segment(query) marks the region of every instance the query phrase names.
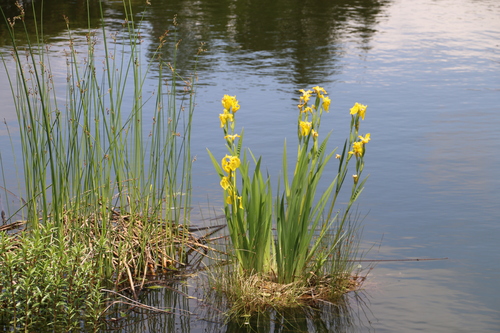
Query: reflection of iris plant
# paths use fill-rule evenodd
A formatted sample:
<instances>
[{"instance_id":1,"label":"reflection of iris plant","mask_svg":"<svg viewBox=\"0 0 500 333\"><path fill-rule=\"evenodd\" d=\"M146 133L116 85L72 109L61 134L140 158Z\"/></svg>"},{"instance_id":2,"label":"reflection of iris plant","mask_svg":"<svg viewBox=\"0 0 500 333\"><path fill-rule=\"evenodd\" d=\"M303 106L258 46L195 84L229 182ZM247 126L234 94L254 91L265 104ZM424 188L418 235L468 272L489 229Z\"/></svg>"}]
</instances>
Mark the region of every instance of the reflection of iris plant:
<instances>
[{"instance_id":1,"label":"reflection of iris plant","mask_svg":"<svg viewBox=\"0 0 500 333\"><path fill-rule=\"evenodd\" d=\"M221 178L220 184L225 193L225 214L239 269L247 276L256 273L262 274L281 283L287 283L299 281L310 281L312 277L338 276L341 270L344 275L347 265L346 248L351 248L345 245L354 233L348 226L351 207L361 192L366 179L360 180L364 164L365 145L370 141L370 133L364 136L358 135L360 119L364 119L367 106L356 103L351 110L352 117L350 135L344 146L342 154L335 154L336 149L326 155L326 147L330 134L326 135L322 142L318 142L321 120L324 111L329 111L331 101L324 88L317 86L309 90L300 90L298 123L298 150L293 177L289 181L286 144L283 151L283 179L275 199L272 198L269 177L264 180L260 170L261 160L250 154L256 166L252 175L249 171L249 162L245 153L240 161L243 133L235 134L235 113L241 108L235 97L226 95L222 98L223 112L219 116L229 154L224 157L220 165L210 152L211 159ZM356 160L356 172L347 206L341 212L334 208L348 169L348 165L353 155ZM334 154L339 161L337 173L321 196L316 196L317 188L325 171L329 161ZM276 233L273 241L273 220L276 227ZM308 104L313 97L314 103ZM237 182L237 170L240 178Z\"/></svg>"}]
</instances>

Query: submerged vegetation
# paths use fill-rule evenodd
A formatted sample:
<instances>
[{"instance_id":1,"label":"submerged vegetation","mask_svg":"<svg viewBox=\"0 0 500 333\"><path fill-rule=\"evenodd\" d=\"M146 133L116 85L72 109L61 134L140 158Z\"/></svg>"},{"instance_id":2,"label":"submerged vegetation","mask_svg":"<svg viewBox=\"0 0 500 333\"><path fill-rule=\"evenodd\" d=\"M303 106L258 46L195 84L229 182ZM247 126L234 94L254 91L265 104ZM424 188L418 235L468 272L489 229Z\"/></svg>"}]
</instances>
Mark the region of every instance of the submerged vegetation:
<instances>
[{"instance_id":1,"label":"submerged vegetation","mask_svg":"<svg viewBox=\"0 0 500 333\"><path fill-rule=\"evenodd\" d=\"M321 117L329 110L331 101L325 89L318 87L300 91L297 127L298 145L294 169L290 180L286 142L283 149L283 172L277 188L273 193L270 176L263 172L262 160L243 148L244 133L236 130L236 115L240 107L236 97L225 95L222 100L223 112L219 117L228 151L221 161L210 154L224 192L224 211L231 244L222 250L207 237L221 228L212 229L203 235L190 229L191 191L191 130L195 101L195 76L182 77L176 68L175 41L173 59L164 60L161 52L171 35L167 30L161 37L159 47L146 59L142 51L141 24L124 1L125 18L120 31L94 30L89 27L84 36L74 34L67 19L68 43L65 57L66 71L65 83L57 82L50 48L43 36L43 20L34 22L36 37L29 37L23 6L19 5L19 16L5 18L13 47L10 55L2 54L16 108L22 160L18 193L20 207L8 207L2 214L3 225L0 232L0 326L9 330L39 331L43 328L58 331L84 329L99 331L108 312L119 302L113 297L120 293L127 305L136 306L140 295L154 277L183 272L223 254L223 263L207 269L216 299L224 298L224 306L237 315L313 304L319 300L330 301L359 286L363 279L354 274L359 238L359 225L352 209L367 179L363 177L365 146L370 140L370 134L358 135L360 122L365 116L366 106L356 103L351 110L350 133L340 152L326 150L330 134L320 133ZM339 210L337 202L345 181L351 184L346 204ZM144 83L151 72L159 79L153 91ZM356 163L353 179L347 177L351 162ZM26 45L16 45L19 33L28 41ZM151 119L144 119L145 109L154 110ZM3 196L12 195L11 191L2 186ZM335 159L339 163L333 173L330 167ZM23 232L12 232L21 225L25 225ZM2 174L6 166L0 155ZM325 183L323 173L333 177ZM6 65L14 61L14 70Z\"/></svg>"}]
</instances>

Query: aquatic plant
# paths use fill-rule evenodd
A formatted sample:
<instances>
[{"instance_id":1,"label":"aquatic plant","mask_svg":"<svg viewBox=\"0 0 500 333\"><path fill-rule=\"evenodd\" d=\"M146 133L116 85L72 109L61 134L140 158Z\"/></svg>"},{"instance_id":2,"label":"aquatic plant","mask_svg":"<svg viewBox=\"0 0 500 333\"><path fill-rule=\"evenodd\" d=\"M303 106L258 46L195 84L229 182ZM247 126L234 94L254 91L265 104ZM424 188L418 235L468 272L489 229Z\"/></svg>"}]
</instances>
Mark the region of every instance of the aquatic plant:
<instances>
[{"instance_id":1,"label":"aquatic plant","mask_svg":"<svg viewBox=\"0 0 500 333\"><path fill-rule=\"evenodd\" d=\"M211 160L221 179L220 184L224 192L224 210L236 260L236 276L243 281L228 282L223 286L214 280L214 283L228 293L245 294L245 289L254 290L256 286L249 286L247 282L253 280L259 290L264 290L262 284L278 283L282 285L292 284L296 286L290 294L292 302L305 293L301 287L315 285L319 286L330 285L331 294L322 292L324 297L338 295L340 290L349 290L349 283L354 257L357 252L354 239L357 234L357 226L352 220L351 208L362 191L366 180L362 175L364 167L365 146L370 140L370 134L358 135L360 120L365 117L366 106L356 103L351 110L350 133L340 154L336 154L336 149L328 153L326 148L331 132L320 141L320 128L322 116L329 110L331 101L324 88L317 86L309 90L300 90L297 125L298 145L295 165L289 181L288 155L286 141L283 150L283 175L276 196L273 196L269 176L263 177L261 170L262 158L257 158L248 150L255 167L251 170L247 152L242 152L243 132L235 134L236 114L241 107L235 96L225 95L222 100L223 112L219 116L228 152L220 164L209 150ZM350 161L354 158L356 163L347 204L340 210L337 206L337 200L346 179ZM325 184L324 173L330 177L332 170L327 166L334 155L338 162L338 168L321 195L317 195L319 184ZM229 298L244 299L243 295ZM282 302L285 294L281 293Z\"/></svg>"},{"instance_id":2,"label":"aquatic plant","mask_svg":"<svg viewBox=\"0 0 500 333\"><path fill-rule=\"evenodd\" d=\"M5 223L14 223L14 217L20 214L27 231L14 237L2 237L3 255L6 262L19 263L33 241L41 251L35 262L28 259L0 285L13 294L11 302L1 304L2 315L14 316L7 321L13 328L24 327L27 331L36 320L58 326L71 307L71 290L65 295L63 277L81 274L74 279L86 279L87 273L92 275L86 282L98 281L87 288L72 291L89 295L99 293L101 285L128 286L134 298L149 276L177 270L187 266L190 254L199 244L189 231L191 196L191 167L193 160L190 150L191 126L194 109L195 90L193 77L183 78L176 68L176 41L172 62L164 61L161 51L169 37L168 30L160 38L160 44L147 60L141 49L141 22L134 18L129 2L124 2L124 18L121 31L111 32L103 25L101 31L92 29L89 17L87 33L75 36L67 20L68 42L66 52L66 72L65 83L60 82L52 64L54 58L43 34L43 18L37 14L33 5L35 36L29 36L24 7L18 4L20 15L13 18L5 17L12 46L13 69L6 64L10 61L3 53L2 58L9 80L16 109L21 142L22 174L18 196L22 198L22 205L9 216L5 216ZM38 310L38 317L29 317L32 293L41 297L33 301L40 307L47 306L51 293L61 286L61 298L54 298L54 312ZM38 272L46 266L53 266L59 280L47 280L47 289L39 291L45 285L34 280L36 276L44 277L47 272ZM152 71L158 79L155 91L149 93L145 83ZM26 320L21 321L19 304L26 303ZM20 46L15 43L20 32L27 44ZM84 303L77 303L75 312L87 309ZM66 270L54 263L71 262ZM152 110L149 120L145 116L145 110ZM79 253L67 259L73 250ZM77 261L83 270L74 268Z\"/></svg>"},{"instance_id":3,"label":"aquatic plant","mask_svg":"<svg viewBox=\"0 0 500 333\"><path fill-rule=\"evenodd\" d=\"M236 113L240 108L238 102L234 96L225 95L222 100L223 113L219 115L221 127L224 133L224 137L229 154L223 157L220 165L213 155L209 152L212 162L221 178L220 184L224 191L225 213L230 236L240 268L247 272L261 272L271 270L271 257L270 248L272 240L271 228L272 224L272 192L269 177L265 178L260 169L261 161L257 159L249 152L255 166L250 174L250 162L246 153L241 156L242 151L243 133L235 134ZM238 175L239 174L242 187L238 188Z\"/></svg>"},{"instance_id":4,"label":"aquatic plant","mask_svg":"<svg viewBox=\"0 0 500 333\"><path fill-rule=\"evenodd\" d=\"M102 278L98 273L97 262L88 260L89 254L85 244L71 244L66 240L62 241L54 236L55 230L51 230L48 226L41 225L37 230L33 230L29 237L15 237L2 232L0 234L0 308L0 327L9 327L15 331L44 332L48 331L59 332L68 332L74 330L79 330L84 327L94 331L98 330L102 325L100 319L105 299L100 290Z\"/></svg>"}]
</instances>

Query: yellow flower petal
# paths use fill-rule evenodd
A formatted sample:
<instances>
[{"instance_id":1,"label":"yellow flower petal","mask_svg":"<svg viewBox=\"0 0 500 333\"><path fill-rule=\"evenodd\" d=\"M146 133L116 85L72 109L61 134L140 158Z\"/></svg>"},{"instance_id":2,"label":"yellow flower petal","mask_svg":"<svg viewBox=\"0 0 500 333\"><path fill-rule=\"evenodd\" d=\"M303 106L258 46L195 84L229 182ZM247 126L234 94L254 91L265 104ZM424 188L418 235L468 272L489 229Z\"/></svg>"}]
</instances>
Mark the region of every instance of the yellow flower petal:
<instances>
[{"instance_id":1,"label":"yellow flower petal","mask_svg":"<svg viewBox=\"0 0 500 333\"><path fill-rule=\"evenodd\" d=\"M220 182L221 187L225 190L229 188L230 184L229 182L229 178L227 177L222 177L221 181Z\"/></svg>"},{"instance_id":2,"label":"yellow flower petal","mask_svg":"<svg viewBox=\"0 0 500 333\"><path fill-rule=\"evenodd\" d=\"M223 170L229 174L231 170L229 166L229 163L231 156L227 155L222 159L221 164L221 166Z\"/></svg>"},{"instance_id":3,"label":"yellow flower petal","mask_svg":"<svg viewBox=\"0 0 500 333\"><path fill-rule=\"evenodd\" d=\"M239 167L241 163L240 159L236 156L232 156L230 159L229 164L229 168L233 171L234 171Z\"/></svg>"},{"instance_id":4,"label":"yellow flower petal","mask_svg":"<svg viewBox=\"0 0 500 333\"><path fill-rule=\"evenodd\" d=\"M224 139L229 139L227 140L233 141L237 138L240 138L241 136L237 134L233 134L235 135L228 135L224 136Z\"/></svg>"}]
</instances>

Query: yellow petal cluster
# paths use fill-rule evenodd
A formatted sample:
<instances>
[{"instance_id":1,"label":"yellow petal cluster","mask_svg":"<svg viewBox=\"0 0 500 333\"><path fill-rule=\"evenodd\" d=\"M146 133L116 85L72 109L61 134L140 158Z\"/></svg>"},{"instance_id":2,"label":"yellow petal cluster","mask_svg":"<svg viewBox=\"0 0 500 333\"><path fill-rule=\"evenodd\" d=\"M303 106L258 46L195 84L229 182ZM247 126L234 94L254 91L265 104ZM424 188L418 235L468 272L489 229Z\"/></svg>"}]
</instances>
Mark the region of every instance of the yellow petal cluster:
<instances>
[{"instance_id":1,"label":"yellow petal cluster","mask_svg":"<svg viewBox=\"0 0 500 333\"><path fill-rule=\"evenodd\" d=\"M316 86L312 88L314 92L315 93L316 93L318 97L323 98L324 98L323 94L327 94L326 90L324 88L317 86Z\"/></svg>"},{"instance_id":2,"label":"yellow petal cluster","mask_svg":"<svg viewBox=\"0 0 500 333\"><path fill-rule=\"evenodd\" d=\"M220 126L221 128L225 126L229 120L230 123L234 121L234 115L227 110L229 109L224 109L223 114L219 114L220 122Z\"/></svg>"},{"instance_id":3,"label":"yellow petal cluster","mask_svg":"<svg viewBox=\"0 0 500 333\"><path fill-rule=\"evenodd\" d=\"M363 144L364 144L368 143L371 139L370 137L370 133L368 133L364 136L366 137L360 136L359 137L359 138Z\"/></svg>"},{"instance_id":4,"label":"yellow petal cluster","mask_svg":"<svg viewBox=\"0 0 500 333\"><path fill-rule=\"evenodd\" d=\"M222 159L221 164L222 168L225 172L229 173L232 171L234 171L240 166L241 162L239 158L240 157L227 155Z\"/></svg>"},{"instance_id":5,"label":"yellow petal cluster","mask_svg":"<svg viewBox=\"0 0 500 333\"><path fill-rule=\"evenodd\" d=\"M349 154L353 155L353 154L358 157L363 155L364 151L364 146L371 140L371 136L370 133L367 133L364 137L360 135L358 137L360 141L354 142L352 151L349 152Z\"/></svg>"},{"instance_id":6,"label":"yellow petal cluster","mask_svg":"<svg viewBox=\"0 0 500 333\"><path fill-rule=\"evenodd\" d=\"M299 127L301 136L308 136L311 131L312 127L312 123L310 122L300 121L299 123Z\"/></svg>"},{"instance_id":7,"label":"yellow petal cluster","mask_svg":"<svg viewBox=\"0 0 500 333\"><path fill-rule=\"evenodd\" d=\"M331 99L328 97L324 97L323 100L323 109L328 112L331 102Z\"/></svg>"},{"instance_id":8,"label":"yellow petal cluster","mask_svg":"<svg viewBox=\"0 0 500 333\"><path fill-rule=\"evenodd\" d=\"M229 178L227 177L222 177L220 184L223 189L226 190L230 187L230 185Z\"/></svg>"},{"instance_id":9,"label":"yellow petal cluster","mask_svg":"<svg viewBox=\"0 0 500 333\"><path fill-rule=\"evenodd\" d=\"M300 97L301 104L303 104L307 103L310 99L312 91L310 90L305 91L304 89L300 89L299 92L303 93L302 94Z\"/></svg>"},{"instance_id":10,"label":"yellow petal cluster","mask_svg":"<svg viewBox=\"0 0 500 333\"><path fill-rule=\"evenodd\" d=\"M240 107L239 103L235 96L224 95L221 102L224 109L229 111L230 109L232 113L236 113L240 108Z\"/></svg>"},{"instance_id":11,"label":"yellow petal cluster","mask_svg":"<svg viewBox=\"0 0 500 333\"><path fill-rule=\"evenodd\" d=\"M224 136L224 139L231 140L229 141L233 141L237 138L240 138L241 136L237 134L233 134L235 135L228 135Z\"/></svg>"},{"instance_id":12,"label":"yellow petal cluster","mask_svg":"<svg viewBox=\"0 0 500 333\"><path fill-rule=\"evenodd\" d=\"M356 156L360 156L363 154L364 150L364 146L363 142L354 142L353 145L353 150L349 152L349 154L353 154Z\"/></svg>"},{"instance_id":13,"label":"yellow petal cluster","mask_svg":"<svg viewBox=\"0 0 500 333\"><path fill-rule=\"evenodd\" d=\"M350 109L350 113L351 115L355 115L358 114L364 121L367 105L363 105L356 102L354 106Z\"/></svg>"}]
</instances>

